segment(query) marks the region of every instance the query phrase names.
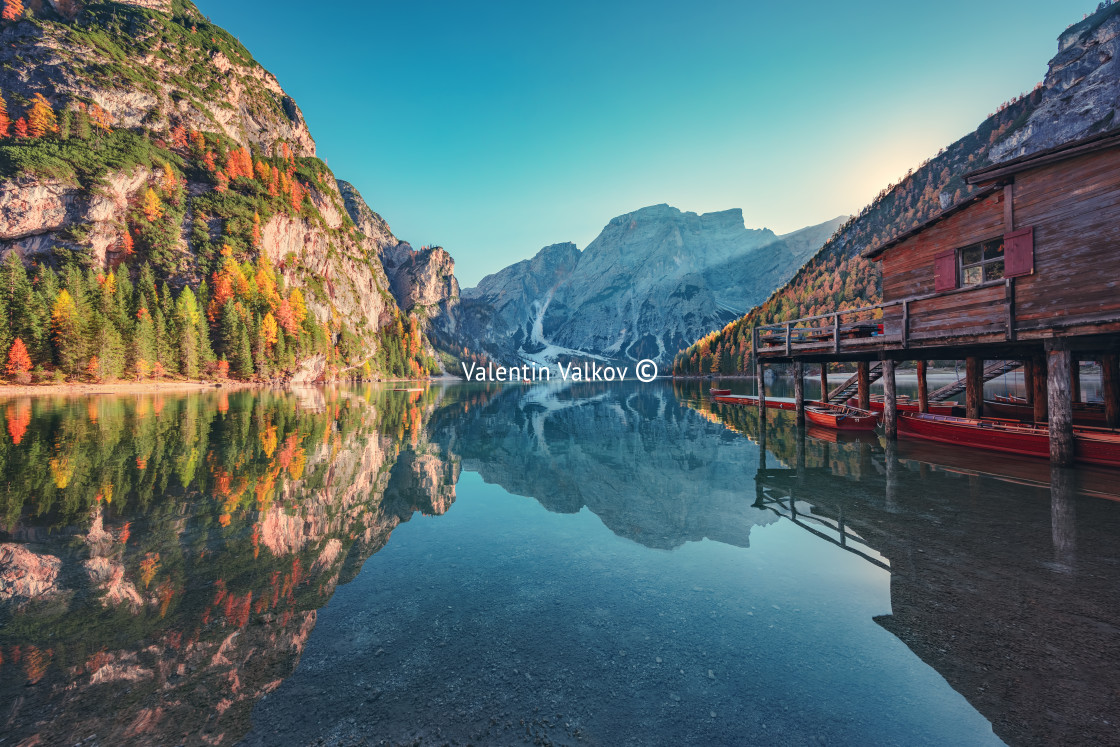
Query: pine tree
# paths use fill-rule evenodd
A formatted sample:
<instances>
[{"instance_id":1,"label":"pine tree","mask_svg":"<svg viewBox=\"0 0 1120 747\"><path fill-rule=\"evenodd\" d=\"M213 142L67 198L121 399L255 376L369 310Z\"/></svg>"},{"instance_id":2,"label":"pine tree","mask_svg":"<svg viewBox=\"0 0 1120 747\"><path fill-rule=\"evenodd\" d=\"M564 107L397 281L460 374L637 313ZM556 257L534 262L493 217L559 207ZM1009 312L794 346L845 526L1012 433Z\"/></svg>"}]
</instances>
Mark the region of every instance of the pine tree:
<instances>
[{"instance_id":1,"label":"pine tree","mask_svg":"<svg viewBox=\"0 0 1120 747\"><path fill-rule=\"evenodd\" d=\"M250 378L254 373L253 364L252 353L247 325L242 322L239 327L234 361L239 375L243 378Z\"/></svg>"},{"instance_id":2,"label":"pine tree","mask_svg":"<svg viewBox=\"0 0 1120 747\"><path fill-rule=\"evenodd\" d=\"M179 359L179 369L181 373L189 378L197 378L199 374L199 352L198 333L199 323L202 317L198 307L196 298L189 287L185 287L180 294L176 302L175 313Z\"/></svg>"},{"instance_id":3,"label":"pine tree","mask_svg":"<svg viewBox=\"0 0 1120 747\"><path fill-rule=\"evenodd\" d=\"M261 227L261 221L259 212L255 212L253 217L252 238L252 246L256 248L260 247L262 238Z\"/></svg>"},{"instance_id":4,"label":"pine tree","mask_svg":"<svg viewBox=\"0 0 1120 747\"><path fill-rule=\"evenodd\" d=\"M73 128L73 112L69 109L63 109L58 118L59 135L60 139L65 140L70 138Z\"/></svg>"},{"instance_id":5,"label":"pine tree","mask_svg":"<svg viewBox=\"0 0 1120 747\"><path fill-rule=\"evenodd\" d=\"M132 340L130 359L133 367L141 378L145 376L153 363L157 361L156 329L153 317L147 307L141 307L137 313L137 322Z\"/></svg>"},{"instance_id":6,"label":"pine tree","mask_svg":"<svg viewBox=\"0 0 1120 747\"><path fill-rule=\"evenodd\" d=\"M32 99L32 104L27 116L28 122L28 133L35 138L40 138L57 131L57 119L55 113L46 98L41 93L36 93Z\"/></svg>"},{"instance_id":7,"label":"pine tree","mask_svg":"<svg viewBox=\"0 0 1120 747\"><path fill-rule=\"evenodd\" d=\"M3 13L0 16L4 21L11 21L19 19L23 15L24 9L22 0L5 0Z\"/></svg>"},{"instance_id":8,"label":"pine tree","mask_svg":"<svg viewBox=\"0 0 1120 747\"><path fill-rule=\"evenodd\" d=\"M74 133L76 137L82 140L88 141L92 137L90 119L87 110L83 107L79 107L75 116Z\"/></svg>"},{"instance_id":9,"label":"pine tree","mask_svg":"<svg viewBox=\"0 0 1120 747\"><path fill-rule=\"evenodd\" d=\"M0 98L0 138L10 137L12 125L8 111L6 102L1 95Z\"/></svg>"}]
</instances>

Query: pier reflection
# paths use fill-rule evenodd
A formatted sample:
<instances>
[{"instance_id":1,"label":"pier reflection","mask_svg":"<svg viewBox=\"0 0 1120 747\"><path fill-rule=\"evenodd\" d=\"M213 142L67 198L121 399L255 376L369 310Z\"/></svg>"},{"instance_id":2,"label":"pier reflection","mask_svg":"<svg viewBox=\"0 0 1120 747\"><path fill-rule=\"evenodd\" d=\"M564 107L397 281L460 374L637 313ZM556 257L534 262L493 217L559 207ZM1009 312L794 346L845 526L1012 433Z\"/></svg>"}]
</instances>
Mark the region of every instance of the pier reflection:
<instances>
[{"instance_id":1,"label":"pier reflection","mask_svg":"<svg viewBox=\"0 0 1120 747\"><path fill-rule=\"evenodd\" d=\"M891 572L891 613L875 619L938 672L991 722L995 733L1010 744L1115 744L1120 707L1120 634L1115 625L1120 616L1120 474L1110 470L1052 468L1046 461L1017 458L913 441L838 443L839 438L798 429L786 414L771 412L764 427L754 409L710 404L699 392L677 391L691 406L761 444L770 454L756 474L755 505L769 509L822 540L835 544Z\"/></svg>"}]
</instances>

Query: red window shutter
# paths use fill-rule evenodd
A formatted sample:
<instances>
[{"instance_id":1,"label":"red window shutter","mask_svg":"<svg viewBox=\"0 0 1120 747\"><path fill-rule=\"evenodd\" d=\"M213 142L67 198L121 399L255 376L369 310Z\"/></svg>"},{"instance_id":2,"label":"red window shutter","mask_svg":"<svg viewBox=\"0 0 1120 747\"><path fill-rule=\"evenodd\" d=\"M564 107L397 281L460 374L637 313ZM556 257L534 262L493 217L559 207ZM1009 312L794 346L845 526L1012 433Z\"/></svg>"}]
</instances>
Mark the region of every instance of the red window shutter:
<instances>
[{"instance_id":1,"label":"red window shutter","mask_svg":"<svg viewBox=\"0 0 1120 747\"><path fill-rule=\"evenodd\" d=\"M958 287L957 254L955 250L936 255L934 264L935 280L935 291L940 292L954 289Z\"/></svg>"},{"instance_id":2,"label":"red window shutter","mask_svg":"<svg viewBox=\"0 0 1120 747\"><path fill-rule=\"evenodd\" d=\"M1004 258L1005 266L1004 277L1015 277L1029 275L1034 272L1033 259L1033 226L1009 233L1004 236Z\"/></svg>"}]
</instances>

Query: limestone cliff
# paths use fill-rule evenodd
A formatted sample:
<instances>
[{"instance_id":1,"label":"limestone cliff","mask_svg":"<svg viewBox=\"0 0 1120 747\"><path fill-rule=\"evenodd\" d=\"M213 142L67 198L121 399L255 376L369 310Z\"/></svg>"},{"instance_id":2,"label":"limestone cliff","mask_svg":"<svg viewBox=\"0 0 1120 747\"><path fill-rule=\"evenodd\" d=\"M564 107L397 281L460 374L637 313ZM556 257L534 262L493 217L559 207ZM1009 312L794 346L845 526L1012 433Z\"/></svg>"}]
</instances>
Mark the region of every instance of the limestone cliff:
<instances>
[{"instance_id":1,"label":"limestone cliff","mask_svg":"<svg viewBox=\"0 0 1120 747\"><path fill-rule=\"evenodd\" d=\"M422 322L425 333L432 341L445 350L457 348L460 341L455 324L460 295L460 289L454 273L455 266L453 257L442 247L422 247L418 250L394 236L387 222L369 207L355 187L350 183L339 180L338 185L348 213L358 230L375 246L381 264L387 276L389 289L395 301L403 311L416 315Z\"/></svg>"},{"instance_id":2,"label":"limestone cliff","mask_svg":"<svg viewBox=\"0 0 1120 747\"><path fill-rule=\"evenodd\" d=\"M361 197L348 184L344 195L330 170L315 155L315 144L297 104L233 36L208 21L191 3L166 0L91 2L54 0L29 4L22 19L0 25L0 89L13 119L28 115L40 95L58 119L54 129L32 138L0 137L0 255L14 251L29 264L64 265L76 257L84 266L136 275L145 262L175 289L215 283L227 256L248 268L261 256L267 258L285 292L300 289L310 320L303 330L290 329L289 350L298 351L297 364L322 359L312 372L277 361L270 373L311 379L343 375L367 365L393 375L416 373L426 365L422 359L409 362L409 344L396 342L403 352L387 353L389 326L403 314L392 289L402 287L407 309L433 303L431 292L411 290L429 281L426 265L453 287L451 258L434 250L407 263L395 261L393 278L386 276L381 260L399 244L389 231L364 220L356 227L345 202ZM247 325L276 308L249 309ZM145 196L155 193L159 210L148 210Z\"/></svg>"}]
</instances>

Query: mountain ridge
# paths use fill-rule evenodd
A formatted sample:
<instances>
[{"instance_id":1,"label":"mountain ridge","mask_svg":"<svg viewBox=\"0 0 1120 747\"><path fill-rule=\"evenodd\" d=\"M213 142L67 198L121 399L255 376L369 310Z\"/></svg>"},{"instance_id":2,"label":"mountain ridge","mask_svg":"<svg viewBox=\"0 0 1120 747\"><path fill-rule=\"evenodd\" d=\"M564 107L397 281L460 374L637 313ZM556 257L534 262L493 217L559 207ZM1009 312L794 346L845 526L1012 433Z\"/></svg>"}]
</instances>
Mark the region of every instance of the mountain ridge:
<instances>
[{"instance_id":1,"label":"mountain ridge","mask_svg":"<svg viewBox=\"0 0 1120 747\"><path fill-rule=\"evenodd\" d=\"M452 323L467 346L501 362L533 361L546 365L571 357L618 361L650 358L667 364L675 345L706 325L727 322L785 278L842 222L840 218L781 236L766 228L746 228L741 208L698 214L660 203L615 216L582 251L571 241L546 246L532 256L484 277L475 287L464 289Z\"/></svg>"}]
</instances>

